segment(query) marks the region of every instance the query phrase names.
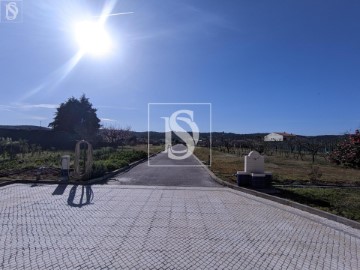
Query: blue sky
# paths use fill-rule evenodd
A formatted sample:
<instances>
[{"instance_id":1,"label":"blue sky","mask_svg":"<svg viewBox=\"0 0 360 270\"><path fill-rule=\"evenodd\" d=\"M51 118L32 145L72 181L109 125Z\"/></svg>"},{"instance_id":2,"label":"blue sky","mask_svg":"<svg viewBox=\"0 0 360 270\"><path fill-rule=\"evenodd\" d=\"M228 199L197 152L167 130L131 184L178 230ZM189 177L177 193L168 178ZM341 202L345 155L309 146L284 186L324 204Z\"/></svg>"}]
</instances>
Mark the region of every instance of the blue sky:
<instances>
[{"instance_id":1,"label":"blue sky","mask_svg":"<svg viewBox=\"0 0 360 270\"><path fill-rule=\"evenodd\" d=\"M130 126L137 131L146 131L148 124L148 103L212 103L212 123L213 131L245 133L283 131L306 135L340 134L360 127L359 107L360 93L360 1L306 0L297 1L289 0L231 0L227 1L213 0L118 0L111 12L134 12L133 14L109 17L106 25L114 44L113 52L103 57L93 57L87 54L76 60L78 49L73 33L75 23L86 17L100 15L105 4L111 1L53 1L24 0L22 4L22 23L0 23L0 125L34 124L46 126L53 118L56 106L71 96L80 97L84 92L98 110L98 115L104 125Z\"/></svg>"}]
</instances>

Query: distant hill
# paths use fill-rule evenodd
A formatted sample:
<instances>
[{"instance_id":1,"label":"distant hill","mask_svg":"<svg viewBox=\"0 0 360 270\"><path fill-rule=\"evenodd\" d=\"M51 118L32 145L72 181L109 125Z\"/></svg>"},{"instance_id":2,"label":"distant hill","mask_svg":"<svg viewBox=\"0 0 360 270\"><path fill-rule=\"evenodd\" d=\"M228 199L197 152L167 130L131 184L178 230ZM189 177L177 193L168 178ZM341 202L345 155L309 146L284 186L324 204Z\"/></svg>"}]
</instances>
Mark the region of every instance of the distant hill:
<instances>
[{"instance_id":1,"label":"distant hill","mask_svg":"<svg viewBox=\"0 0 360 270\"><path fill-rule=\"evenodd\" d=\"M56 148L57 149L74 149L76 142L77 138L73 135L62 132L56 132L51 129L44 127L28 125L19 125L15 126L5 125L0 125L0 138L10 138L14 141L22 140L26 140L29 144L33 144L40 145L44 149Z\"/></svg>"},{"instance_id":2,"label":"distant hill","mask_svg":"<svg viewBox=\"0 0 360 270\"><path fill-rule=\"evenodd\" d=\"M37 126L29 125L0 125L0 129L13 130L50 130L50 128Z\"/></svg>"},{"instance_id":3,"label":"distant hill","mask_svg":"<svg viewBox=\"0 0 360 270\"><path fill-rule=\"evenodd\" d=\"M30 143L39 144L45 148L54 147L58 148L69 147L71 148L76 141L76 136L62 132L54 132L50 128L31 125L0 125L0 138L11 138L14 140L24 139ZM213 145L222 144L225 142L232 143L251 141L261 142L268 133L239 134L226 132L212 132L211 137ZM140 132L132 131L131 135L137 139L138 143L148 143L148 135L149 135L151 144L156 144L163 143L165 139L165 136L163 132L150 131L149 133L146 131ZM345 135L331 135L305 136L297 135L297 138L302 139L314 139L326 143L335 143L345 138ZM201 142L210 142L210 132L199 133ZM173 133L171 137L175 140L179 139L177 135Z\"/></svg>"},{"instance_id":4,"label":"distant hill","mask_svg":"<svg viewBox=\"0 0 360 270\"><path fill-rule=\"evenodd\" d=\"M212 132L212 138L235 139L239 140L244 139L254 139L258 138L259 139L265 136L270 133L260 133L244 134L240 134L228 132ZM16 130L21 131L19 130L28 131L50 131L51 129L47 127L43 127L31 125L0 125L0 130ZM346 135L329 135L307 136L297 135L297 137L304 138L316 138L322 140L331 140L337 138L342 138ZM150 138L155 139L164 139L164 133L162 132L150 131ZM133 136L139 138L148 139L148 132L146 131L138 132L136 131L132 131ZM209 137L210 134L207 132L203 132L205 133L200 133L200 137Z\"/></svg>"},{"instance_id":5,"label":"distant hill","mask_svg":"<svg viewBox=\"0 0 360 270\"><path fill-rule=\"evenodd\" d=\"M241 134L225 132L212 132L211 136L213 141L220 140L231 140L229 141L236 140L263 140L264 136L268 135L270 133L259 133L245 134ZM346 137L346 135L327 135L309 136L297 135L297 138L308 139L314 139L322 141L332 141L342 139ZM160 132L150 131L150 139L155 140L164 139L164 133ZM135 136L139 139L143 139L144 140L148 138L148 132L138 132L134 131L133 134ZM207 133L200 133L200 138L209 138L211 134Z\"/></svg>"}]
</instances>

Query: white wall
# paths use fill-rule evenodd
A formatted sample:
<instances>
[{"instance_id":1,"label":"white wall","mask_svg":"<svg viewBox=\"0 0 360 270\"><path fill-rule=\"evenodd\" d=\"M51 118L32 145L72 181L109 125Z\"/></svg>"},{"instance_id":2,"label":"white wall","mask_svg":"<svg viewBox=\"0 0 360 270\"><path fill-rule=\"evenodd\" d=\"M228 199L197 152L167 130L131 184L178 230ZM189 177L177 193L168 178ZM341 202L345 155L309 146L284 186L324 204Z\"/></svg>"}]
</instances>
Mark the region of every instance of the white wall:
<instances>
[{"instance_id":1,"label":"white wall","mask_svg":"<svg viewBox=\"0 0 360 270\"><path fill-rule=\"evenodd\" d=\"M283 141L283 136L276 133L271 133L269 134L264 137L264 141Z\"/></svg>"}]
</instances>

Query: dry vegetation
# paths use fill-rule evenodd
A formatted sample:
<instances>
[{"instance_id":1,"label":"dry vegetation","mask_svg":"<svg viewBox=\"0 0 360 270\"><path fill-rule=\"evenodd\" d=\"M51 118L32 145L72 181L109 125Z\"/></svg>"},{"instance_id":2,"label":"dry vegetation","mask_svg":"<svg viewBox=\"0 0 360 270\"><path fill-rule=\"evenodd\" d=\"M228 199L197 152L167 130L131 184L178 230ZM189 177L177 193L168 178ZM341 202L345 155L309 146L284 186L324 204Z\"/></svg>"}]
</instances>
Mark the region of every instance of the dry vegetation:
<instances>
[{"instance_id":1,"label":"dry vegetation","mask_svg":"<svg viewBox=\"0 0 360 270\"><path fill-rule=\"evenodd\" d=\"M164 146L162 145L154 145L150 144L148 148L148 144L138 144L140 145L128 146L128 148L133 149L137 151L142 151L148 153L148 151L150 155L153 154L155 154L159 152L164 150Z\"/></svg>"},{"instance_id":2,"label":"dry vegetation","mask_svg":"<svg viewBox=\"0 0 360 270\"><path fill-rule=\"evenodd\" d=\"M345 168L330 163L323 158L317 158L314 164L312 162L310 156L305 156L303 161L299 159L295 159L289 156L274 156L265 156L265 170L273 173L274 179L274 184L322 184L327 185L331 184L350 185L360 186L360 170ZM229 153L222 152L212 149L212 155L211 170L218 176L224 180L232 182L236 182L235 173L244 169L244 157ZM208 160L209 150L205 148L197 147L195 153L199 159L205 162ZM314 168L318 167L319 172L318 179L312 179L311 174Z\"/></svg>"},{"instance_id":3,"label":"dry vegetation","mask_svg":"<svg viewBox=\"0 0 360 270\"><path fill-rule=\"evenodd\" d=\"M281 156L265 156L265 170L273 173L274 178L273 185L286 185L276 189L280 192L278 196L285 198L345 217L360 222L360 170L344 168L330 163L324 159L317 159L313 165L310 156L306 156L303 161L289 157ZM231 183L236 184L236 178L235 173L244 169L244 157L219 151L212 149L212 160L210 169L220 178ZM205 163L207 163L209 153L209 149L198 147L195 151L195 155ZM325 188L313 187L317 185L327 185L352 186L352 188ZM295 187L302 184L305 188ZM318 168L316 171L314 178L314 168Z\"/></svg>"}]
</instances>

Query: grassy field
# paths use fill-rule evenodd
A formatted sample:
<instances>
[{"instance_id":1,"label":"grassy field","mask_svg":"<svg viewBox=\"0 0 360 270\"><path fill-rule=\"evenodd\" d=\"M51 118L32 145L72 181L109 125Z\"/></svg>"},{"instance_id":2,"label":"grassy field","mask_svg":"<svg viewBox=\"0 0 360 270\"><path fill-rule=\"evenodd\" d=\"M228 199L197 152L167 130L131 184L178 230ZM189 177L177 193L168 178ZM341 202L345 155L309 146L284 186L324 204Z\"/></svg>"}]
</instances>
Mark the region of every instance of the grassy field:
<instances>
[{"instance_id":1,"label":"grassy field","mask_svg":"<svg viewBox=\"0 0 360 270\"><path fill-rule=\"evenodd\" d=\"M236 178L234 175L237 171L243 169L243 160L241 163L241 158L235 155L212 150L211 153L211 164L210 169L219 177L224 180L229 182L236 183ZM210 152L208 148L196 147L194 154L204 163L209 165L209 158Z\"/></svg>"},{"instance_id":2,"label":"grassy field","mask_svg":"<svg viewBox=\"0 0 360 270\"><path fill-rule=\"evenodd\" d=\"M313 188L280 188L281 192L281 197L285 198L304 204L341 216L360 222L360 189L358 188Z\"/></svg>"},{"instance_id":3,"label":"grassy field","mask_svg":"<svg viewBox=\"0 0 360 270\"><path fill-rule=\"evenodd\" d=\"M141 145L130 146L126 146L127 149L133 149L138 151L142 151L147 153L149 149L149 155L150 154L154 154L164 150L164 146L162 145L150 145L148 149L148 144L139 144Z\"/></svg>"},{"instance_id":4,"label":"grassy field","mask_svg":"<svg viewBox=\"0 0 360 270\"><path fill-rule=\"evenodd\" d=\"M334 184L339 185L343 184L360 186L360 170L344 168L331 164L324 159L319 157L313 165L310 157L306 157L304 161L280 156L265 156L265 170L273 173L274 184ZM238 171L244 170L244 157L232 154L222 152L212 149L212 159L211 170L220 177L230 182L236 182L236 177L233 175ZM195 155L201 160L205 162L208 160L209 150L198 146L195 150ZM317 177L310 177L313 175L314 167L319 169Z\"/></svg>"},{"instance_id":5,"label":"grassy field","mask_svg":"<svg viewBox=\"0 0 360 270\"><path fill-rule=\"evenodd\" d=\"M58 180L60 177L60 164L61 156L66 155L70 155L70 169L74 169L74 151L40 151L33 154L18 154L15 159L4 158L0 158L0 181L5 180L35 180L39 172L39 168L42 168L41 173L41 179L52 180ZM108 147L93 150L93 162L94 160L92 177L98 177L103 175L107 172L117 169L137 160L147 157L147 145L144 146L140 145L135 147L123 147L116 149ZM158 151L159 147L151 147L149 152L153 153Z\"/></svg>"},{"instance_id":6,"label":"grassy field","mask_svg":"<svg viewBox=\"0 0 360 270\"><path fill-rule=\"evenodd\" d=\"M19 155L14 159L0 159L0 182L7 179L16 180L35 180L38 173L40 167L47 168L42 170L42 175L47 179L58 179L60 174L60 160L62 155L70 155L73 161L73 153L65 151L42 151L32 154L28 153L28 154Z\"/></svg>"},{"instance_id":7,"label":"grassy field","mask_svg":"<svg viewBox=\"0 0 360 270\"><path fill-rule=\"evenodd\" d=\"M273 173L274 178L273 185L289 185L289 187L277 188L280 192L279 196L323 210L355 220L360 222L360 188L356 188L360 183L360 170L343 168L329 163L324 159L318 158L313 166L310 157L306 157L305 161L298 160L287 157L275 156L265 157L265 170ZM236 178L235 173L244 169L244 158L237 155L221 152L216 150L212 150L212 160L210 169L220 178L225 181L236 184ZM299 184L310 185L346 185L357 186L353 188L295 188L290 186ZM195 154L202 162L207 163L210 150L199 147L195 149ZM318 168L315 174L317 179L314 179L314 167Z\"/></svg>"}]
</instances>

